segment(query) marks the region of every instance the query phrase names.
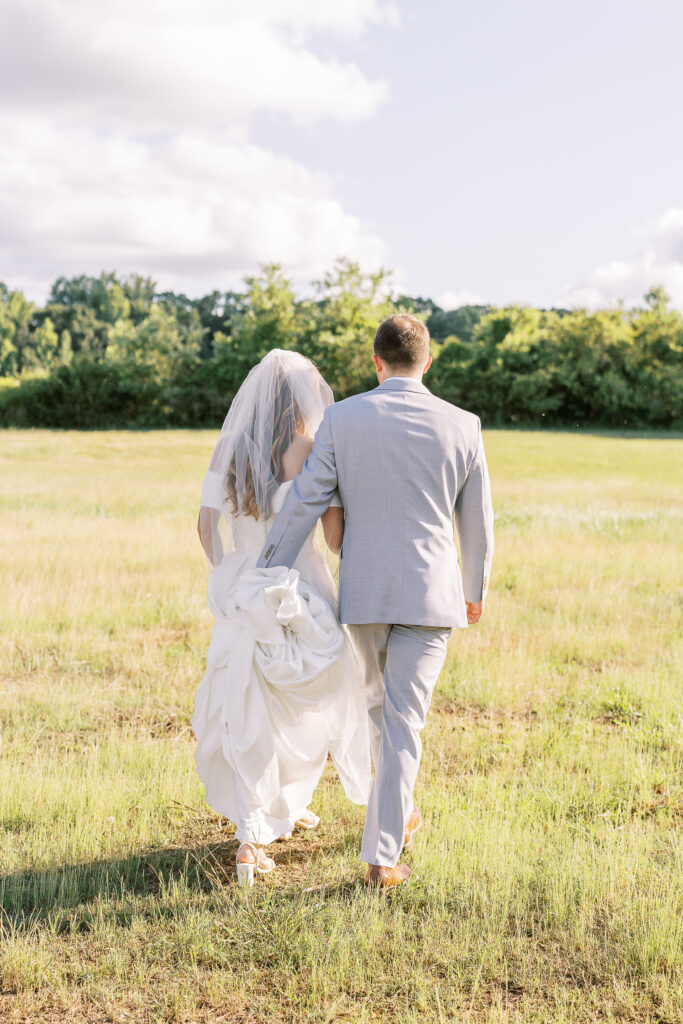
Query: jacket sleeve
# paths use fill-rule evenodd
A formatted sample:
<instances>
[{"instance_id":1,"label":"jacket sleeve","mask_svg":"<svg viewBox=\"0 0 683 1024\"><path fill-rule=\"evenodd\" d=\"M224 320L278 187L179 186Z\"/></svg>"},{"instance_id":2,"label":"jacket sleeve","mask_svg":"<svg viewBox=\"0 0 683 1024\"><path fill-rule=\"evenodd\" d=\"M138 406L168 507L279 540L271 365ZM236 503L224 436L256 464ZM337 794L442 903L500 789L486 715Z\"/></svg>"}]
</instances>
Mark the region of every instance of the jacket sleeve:
<instances>
[{"instance_id":1,"label":"jacket sleeve","mask_svg":"<svg viewBox=\"0 0 683 1024\"><path fill-rule=\"evenodd\" d=\"M337 473L330 421L330 406L326 409L323 419L315 436L313 447L300 473L295 479L288 495L269 533L264 547L257 562L257 567L262 568L273 565L291 568L303 544L313 529L317 521L329 506L337 486Z\"/></svg>"},{"instance_id":2,"label":"jacket sleeve","mask_svg":"<svg viewBox=\"0 0 683 1024\"><path fill-rule=\"evenodd\" d=\"M477 447L464 483L458 495L455 505L455 519L460 545L463 586L466 601L476 603L485 599L488 588L494 547L493 528L493 512L489 476L479 422Z\"/></svg>"}]
</instances>

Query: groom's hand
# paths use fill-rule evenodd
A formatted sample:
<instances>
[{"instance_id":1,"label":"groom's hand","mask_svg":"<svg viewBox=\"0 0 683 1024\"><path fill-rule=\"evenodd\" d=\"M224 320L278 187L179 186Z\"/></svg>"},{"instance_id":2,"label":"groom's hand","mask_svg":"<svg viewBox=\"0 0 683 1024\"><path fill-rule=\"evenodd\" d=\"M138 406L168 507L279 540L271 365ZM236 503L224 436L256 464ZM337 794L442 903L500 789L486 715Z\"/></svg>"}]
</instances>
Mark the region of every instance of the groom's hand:
<instances>
[{"instance_id":1,"label":"groom's hand","mask_svg":"<svg viewBox=\"0 0 683 1024\"><path fill-rule=\"evenodd\" d=\"M466 607L468 624L473 624L478 622L482 617L484 609L484 602L466 602Z\"/></svg>"}]
</instances>

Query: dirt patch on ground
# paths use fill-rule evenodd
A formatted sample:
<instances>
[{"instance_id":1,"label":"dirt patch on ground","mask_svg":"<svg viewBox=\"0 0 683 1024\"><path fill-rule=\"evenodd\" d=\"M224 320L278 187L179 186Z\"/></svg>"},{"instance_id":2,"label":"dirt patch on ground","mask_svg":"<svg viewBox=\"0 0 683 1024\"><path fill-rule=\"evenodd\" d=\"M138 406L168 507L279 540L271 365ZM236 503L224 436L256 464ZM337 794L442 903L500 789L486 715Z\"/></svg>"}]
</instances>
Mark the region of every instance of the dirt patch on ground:
<instances>
[{"instance_id":1,"label":"dirt patch on ground","mask_svg":"<svg viewBox=\"0 0 683 1024\"><path fill-rule=\"evenodd\" d=\"M446 716L468 721L481 726L488 726L500 724L507 722L521 722L533 725L540 719L538 710L530 706L526 706L519 708L503 708L492 706L484 706L462 702L455 699L447 699L436 703L432 707L430 713L442 716Z\"/></svg>"},{"instance_id":2,"label":"dirt patch on ground","mask_svg":"<svg viewBox=\"0 0 683 1024\"><path fill-rule=\"evenodd\" d=\"M175 738L191 732L191 724L188 717L171 708L127 708L118 709L110 715L103 718L98 728L104 727L124 729L130 729L137 732L146 734L153 738Z\"/></svg>"},{"instance_id":3,"label":"dirt patch on ground","mask_svg":"<svg viewBox=\"0 0 683 1024\"><path fill-rule=\"evenodd\" d=\"M112 1000L112 1006L100 1006L85 997L74 994L68 1006L63 1005L51 995L0 993L0 1019L3 1024L150 1024L163 1021L175 1024L290 1024L292 1017L265 1015L257 1008L251 1009L236 1000L234 1006L210 1006L198 1007L189 1012L177 1012L161 1013L150 1006L144 1007L132 1001Z\"/></svg>"}]
</instances>

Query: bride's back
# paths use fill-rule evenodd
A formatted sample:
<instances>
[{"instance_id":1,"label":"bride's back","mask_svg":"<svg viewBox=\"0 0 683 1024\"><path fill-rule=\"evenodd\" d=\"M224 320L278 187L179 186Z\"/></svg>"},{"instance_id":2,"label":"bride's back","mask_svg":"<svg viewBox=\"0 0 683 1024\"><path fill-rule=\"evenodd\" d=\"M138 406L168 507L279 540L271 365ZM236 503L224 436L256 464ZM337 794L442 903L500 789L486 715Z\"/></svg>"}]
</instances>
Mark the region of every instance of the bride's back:
<instances>
[{"instance_id":1,"label":"bride's back","mask_svg":"<svg viewBox=\"0 0 683 1024\"><path fill-rule=\"evenodd\" d=\"M270 514L265 517L255 517L251 514L230 515L229 519L236 549L248 553L260 553L270 528L282 505L294 478L300 472L313 444L312 439L302 434L296 434L291 443L281 457L281 465L285 479L272 494L270 500Z\"/></svg>"},{"instance_id":2,"label":"bride's back","mask_svg":"<svg viewBox=\"0 0 683 1024\"><path fill-rule=\"evenodd\" d=\"M273 494L271 500L271 511L267 517L257 518L249 514L232 515L226 508L224 513L229 522L236 551L243 553L258 556L265 543L266 538L272 524L283 503L293 480L289 480L281 484Z\"/></svg>"}]
</instances>

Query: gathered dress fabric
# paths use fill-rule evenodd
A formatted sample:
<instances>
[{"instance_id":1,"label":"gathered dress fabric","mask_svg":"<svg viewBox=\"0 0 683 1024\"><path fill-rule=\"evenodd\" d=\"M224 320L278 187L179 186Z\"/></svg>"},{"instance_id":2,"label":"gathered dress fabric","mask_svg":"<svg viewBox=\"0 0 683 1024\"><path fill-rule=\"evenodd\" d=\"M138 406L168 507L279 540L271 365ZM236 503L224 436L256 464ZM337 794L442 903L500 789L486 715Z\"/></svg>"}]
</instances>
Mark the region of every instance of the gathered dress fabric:
<instances>
[{"instance_id":1,"label":"gathered dress fabric","mask_svg":"<svg viewBox=\"0 0 683 1024\"><path fill-rule=\"evenodd\" d=\"M248 515L232 516L224 505L222 512L229 525L234 547L209 574L209 602L214 621L205 674L196 692L192 726L197 741L196 764L210 807L237 825L236 839L266 845L290 831L308 806L330 754L348 798L358 804L367 803L371 782L368 726L360 665L347 633L338 620L336 586L324 558L311 533L291 569L283 567L255 568L267 535L292 483L282 483L272 497L270 517L258 520Z\"/></svg>"}]
</instances>

